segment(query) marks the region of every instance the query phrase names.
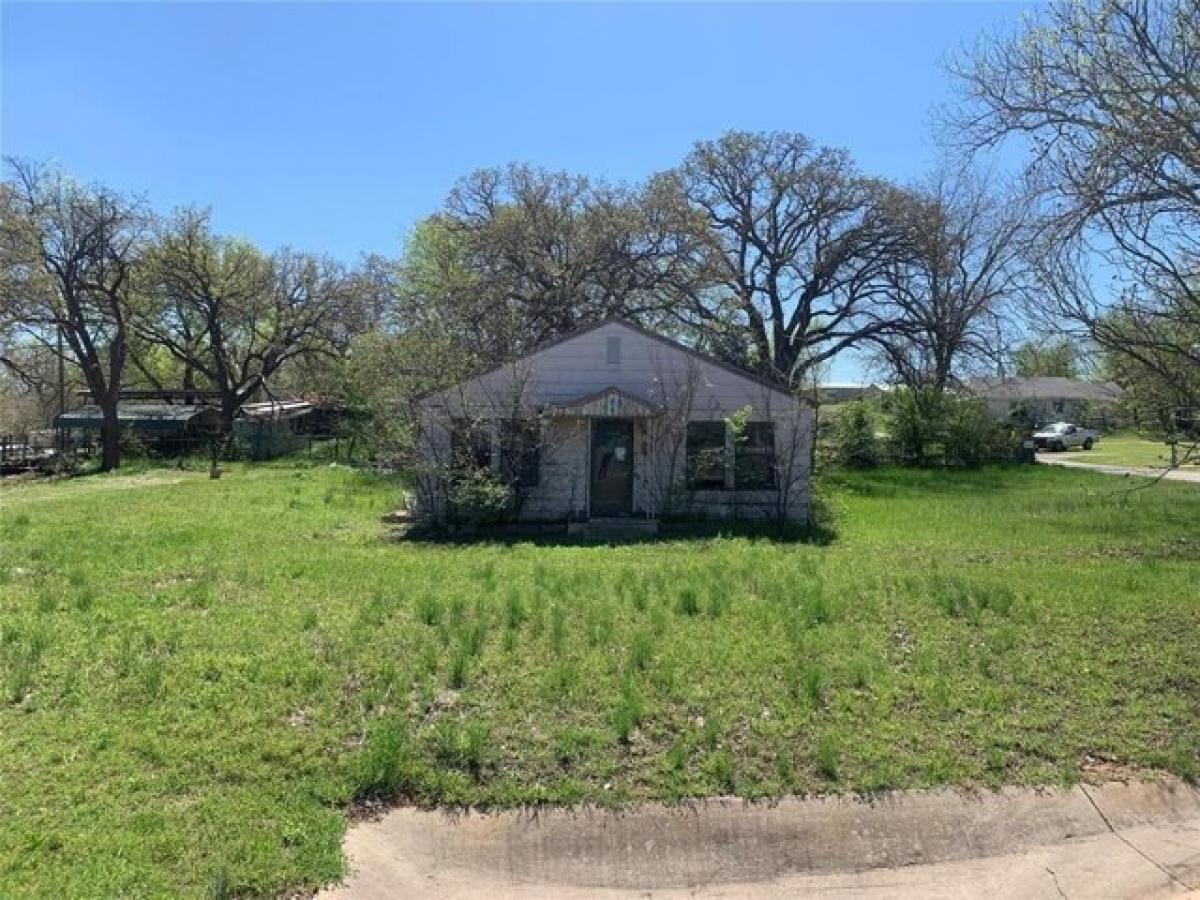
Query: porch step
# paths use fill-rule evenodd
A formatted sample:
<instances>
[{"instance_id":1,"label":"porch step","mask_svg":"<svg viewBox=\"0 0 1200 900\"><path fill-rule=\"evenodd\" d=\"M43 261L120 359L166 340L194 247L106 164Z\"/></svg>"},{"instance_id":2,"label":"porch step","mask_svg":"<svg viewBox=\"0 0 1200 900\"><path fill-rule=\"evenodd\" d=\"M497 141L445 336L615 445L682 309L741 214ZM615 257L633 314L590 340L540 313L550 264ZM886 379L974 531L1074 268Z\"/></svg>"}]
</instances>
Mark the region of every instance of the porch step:
<instances>
[{"instance_id":1,"label":"porch step","mask_svg":"<svg viewBox=\"0 0 1200 900\"><path fill-rule=\"evenodd\" d=\"M632 538L657 534L659 530L659 521L655 519L633 518L594 518L586 521L568 523L568 534L593 539L615 539Z\"/></svg>"}]
</instances>

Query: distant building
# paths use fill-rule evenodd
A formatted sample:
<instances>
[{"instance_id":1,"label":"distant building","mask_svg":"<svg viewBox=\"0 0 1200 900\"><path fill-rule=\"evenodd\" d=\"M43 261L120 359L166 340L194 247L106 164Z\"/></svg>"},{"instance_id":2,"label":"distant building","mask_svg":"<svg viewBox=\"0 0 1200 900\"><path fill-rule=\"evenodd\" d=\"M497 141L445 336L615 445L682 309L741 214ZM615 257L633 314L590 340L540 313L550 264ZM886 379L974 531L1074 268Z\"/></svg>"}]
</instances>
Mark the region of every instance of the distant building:
<instances>
[{"instance_id":1,"label":"distant building","mask_svg":"<svg viewBox=\"0 0 1200 900\"><path fill-rule=\"evenodd\" d=\"M217 392L201 390L130 390L121 390L117 408L119 427L124 434L136 434L142 445L155 454L166 456L184 454L204 449L223 429ZM313 405L299 399L243 404L233 424L233 435L242 442L249 458L260 460L288 454L306 447L310 439L309 417L313 410ZM65 433L67 446L88 448L98 443L103 417L101 409L94 403L61 413L54 419L54 426Z\"/></svg>"},{"instance_id":2,"label":"distant building","mask_svg":"<svg viewBox=\"0 0 1200 900\"><path fill-rule=\"evenodd\" d=\"M965 383L966 392L985 401L989 412L994 419L1003 421L1024 422L1035 425L1060 421L1080 422L1111 417L1113 407L1122 399L1123 390L1113 382L1093 382L1061 377L1010 377L977 379Z\"/></svg>"},{"instance_id":3,"label":"distant building","mask_svg":"<svg viewBox=\"0 0 1200 900\"><path fill-rule=\"evenodd\" d=\"M832 404L847 402L878 396L884 392L883 388L873 384L843 383L826 383L817 385L817 391L821 402Z\"/></svg>"},{"instance_id":4,"label":"distant building","mask_svg":"<svg viewBox=\"0 0 1200 900\"><path fill-rule=\"evenodd\" d=\"M255 460L265 460L292 453L308 446L310 438L307 420L313 410L312 404L301 400L289 400L243 404L234 423L234 435L244 442L248 456Z\"/></svg>"},{"instance_id":5,"label":"distant building","mask_svg":"<svg viewBox=\"0 0 1200 900\"><path fill-rule=\"evenodd\" d=\"M118 423L122 432L135 432L147 449L163 455L185 453L202 446L207 436L220 429L221 418L218 410L214 407L189 403L147 402L118 402ZM98 443L104 415L97 405L87 405L61 414L54 419L54 426L67 434L67 445L89 447Z\"/></svg>"}]
</instances>

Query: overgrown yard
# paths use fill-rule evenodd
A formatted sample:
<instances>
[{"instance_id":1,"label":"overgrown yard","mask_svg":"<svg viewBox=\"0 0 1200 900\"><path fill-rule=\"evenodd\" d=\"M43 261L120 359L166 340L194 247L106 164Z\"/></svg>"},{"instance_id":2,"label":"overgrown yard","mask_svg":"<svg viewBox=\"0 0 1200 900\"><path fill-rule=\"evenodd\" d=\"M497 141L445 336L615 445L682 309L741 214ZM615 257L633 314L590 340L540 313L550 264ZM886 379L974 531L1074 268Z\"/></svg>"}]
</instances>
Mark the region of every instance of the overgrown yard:
<instances>
[{"instance_id":1,"label":"overgrown yard","mask_svg":"<svg viewBox=\"0 0 1200 900\"><path fill-rule=\"evenodd\" d=\"M396 485L340 469L237 468L217 483L194 473L161 472L0 489L0 895L85 896L259 893L337 879L346 808L355 798L385 794L446 803L617 802L733 792L745 795L1071 780L1096 763L1197 774L1200 733L1200 489L1171 483L1140 491L1091 473L1030 467L962 472L883 471L845 476L824 485L837 533L830 542L790 543L740 537L618 546L436 545L387 541L377 517L396 502Z\"/></svg>"}]
</instances>

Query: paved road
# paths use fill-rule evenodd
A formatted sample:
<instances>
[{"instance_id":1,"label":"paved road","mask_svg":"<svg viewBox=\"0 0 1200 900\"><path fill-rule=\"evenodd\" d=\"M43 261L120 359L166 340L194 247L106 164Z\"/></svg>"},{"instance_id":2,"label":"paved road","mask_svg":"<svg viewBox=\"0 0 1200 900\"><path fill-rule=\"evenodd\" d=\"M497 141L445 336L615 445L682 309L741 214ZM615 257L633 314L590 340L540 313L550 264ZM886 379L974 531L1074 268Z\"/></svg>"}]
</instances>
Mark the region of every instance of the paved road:
<instances>
[{"instance_id":1,"label":"paved road","mask_svg":"<svg viewBox=\"0 0 1200 900\"><path fill-rule=\"evenodd\" d=\"M1110 475L1125 476L1162 477L1169 480L1200 484L1200 471L1193 467L1171 470L1163 474L1163 469L1096 464L1070 459L1065 459L1055 453L1039 453L1036 457L1038 463L1090 470Z\"/></svg>"},{"instance_id":2,"label":"paved road","mask_svg":"<svg viewBox=\"0 0 1200 900\"><path fill-rule=\"evenodd\" d=\"M723 799L681 808L649 805L622 812L556 810L520 813L452 815L404 808L351 828L345 841L352 873L346 885L320 893L322 900L379 900L383 898L616 900L620 898L744 898L762 900L802 897L873 898L1112 898L1200 897L1200 791L1175 781L1036 790L1019 789L973 794L952 791L897 793L870 802L851 798L788 799L770 806Z\"/></svg>"}]
</instances>

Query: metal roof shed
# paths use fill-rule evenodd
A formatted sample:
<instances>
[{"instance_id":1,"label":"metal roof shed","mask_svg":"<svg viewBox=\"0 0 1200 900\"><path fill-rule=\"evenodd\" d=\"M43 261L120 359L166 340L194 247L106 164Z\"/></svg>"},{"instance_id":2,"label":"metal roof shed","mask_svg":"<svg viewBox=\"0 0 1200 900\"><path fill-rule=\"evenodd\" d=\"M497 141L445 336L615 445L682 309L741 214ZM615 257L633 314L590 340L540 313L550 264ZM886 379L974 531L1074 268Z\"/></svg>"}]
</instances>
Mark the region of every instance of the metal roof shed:
<instances>
[{"instance_id":1,"label":"metal roof shed","mask_svg":"<svg viewBox=\"0 0 1200 900\"><path fill-rule=\"evenodd\" d=\"M220 412L212 407L195 405L151 404L118 404L118 427L162 434L185 434L219 430L221 423ZM100 406L90 405L65 412L55 418L55 426L67 429L99 430L104 422Z\"/></svg>"}]
</instances>

